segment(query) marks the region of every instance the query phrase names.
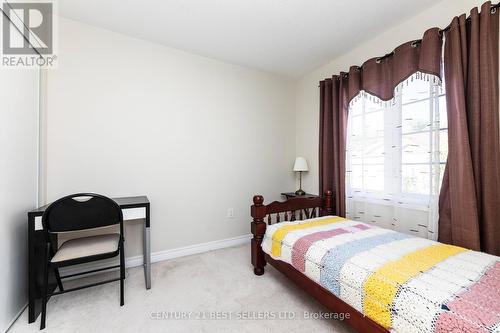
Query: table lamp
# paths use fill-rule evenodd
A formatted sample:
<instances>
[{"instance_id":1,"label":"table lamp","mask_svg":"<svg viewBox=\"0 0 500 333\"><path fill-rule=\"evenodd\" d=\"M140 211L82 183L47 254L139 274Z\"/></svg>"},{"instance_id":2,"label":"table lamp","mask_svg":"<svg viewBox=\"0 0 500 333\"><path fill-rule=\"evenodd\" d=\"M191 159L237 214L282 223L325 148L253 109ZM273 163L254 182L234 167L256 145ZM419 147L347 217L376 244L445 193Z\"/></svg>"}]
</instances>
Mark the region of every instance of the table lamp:
<instances>
[{"instance_id":1,"label":"table lamp","mask_svg":"<svg viewBox=\"0 0 500 333\"><path fill-rule=\"evenodd\" d=\"M302 189L302 172L307 172L308 170L308 165L306 159L303 157L297 157L294 164L293 171L298 172L299 172L299 189L294 193L299 196L305 195L305 193Z\"/></svg>"}]
</instances>

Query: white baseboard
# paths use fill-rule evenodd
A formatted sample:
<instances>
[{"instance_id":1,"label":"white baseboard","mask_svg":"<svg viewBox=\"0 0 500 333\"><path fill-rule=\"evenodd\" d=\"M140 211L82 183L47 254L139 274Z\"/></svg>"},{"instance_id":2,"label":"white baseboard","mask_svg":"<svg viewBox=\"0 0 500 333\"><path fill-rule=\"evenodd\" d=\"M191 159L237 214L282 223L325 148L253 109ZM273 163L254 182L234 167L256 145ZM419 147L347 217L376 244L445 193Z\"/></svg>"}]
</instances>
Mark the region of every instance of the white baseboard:
<instances>
[{"instance_id":1,"label":"white baseboard","mask_svg":"<svg viewBox=\"0 0 500 333\"><path fill-rule=\"evenodd\" d=\"M250 233L246 235L231 238L219 240L172 249L151 253L151 262L153 263L182 257L202 253L224 248L242 245L248 243L252 236ZM61 275L65 275L76 274L83 271L90 270L99 269L110 265L109 262L101 262L82 265L61 269ZM142 266L143 264L143 255L128 257L125 262L127 268Z\"/></svg>"},{"instance_id":2,"label":"white baseboard","mask_svg":"<svg viewBox=\"0 0 500 333\"><path fill-rule=\"evenodd\" d=\"M172 259L197 254L207 252L214 250L236 246L242 245L248 242L252 237L251 233L246 235L231 238L208 242L179 248L156 252L151 254L151 262L153 263ZM126 259L126 267L132 267L141 266L143 263L143 255L132 257Z\"/></svg>"}]
</instances>

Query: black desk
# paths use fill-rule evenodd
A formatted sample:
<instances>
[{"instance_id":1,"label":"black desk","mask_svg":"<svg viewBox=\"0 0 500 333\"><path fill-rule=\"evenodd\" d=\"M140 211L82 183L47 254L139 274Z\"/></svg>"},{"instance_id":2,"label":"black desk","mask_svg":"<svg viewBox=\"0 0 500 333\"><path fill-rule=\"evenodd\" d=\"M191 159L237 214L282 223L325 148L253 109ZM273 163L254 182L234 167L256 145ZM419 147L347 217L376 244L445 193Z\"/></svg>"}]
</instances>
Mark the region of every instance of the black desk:
<instances>
[{"instance_id":1,"label":"black desk","mask_svg":"<svg viewBox=\"0 0 500 333\"><path fill-rule=\"evenodd\" d=\"M29 319L30 323L34 322L40 313L41 309L41 298L43 286L43 271L45 242L41 219L47 205L33 210L28 213L28 291L29 301L28 305ZM146 289L151 289L151 258L150 235L150 202L146 196L112 198L121 206L124 220L144 219L143 240L143 264L144 268ZM53 272L49 276L49 281L50 289L54 290L57 284Z\"/></svg>"}]
</instances>

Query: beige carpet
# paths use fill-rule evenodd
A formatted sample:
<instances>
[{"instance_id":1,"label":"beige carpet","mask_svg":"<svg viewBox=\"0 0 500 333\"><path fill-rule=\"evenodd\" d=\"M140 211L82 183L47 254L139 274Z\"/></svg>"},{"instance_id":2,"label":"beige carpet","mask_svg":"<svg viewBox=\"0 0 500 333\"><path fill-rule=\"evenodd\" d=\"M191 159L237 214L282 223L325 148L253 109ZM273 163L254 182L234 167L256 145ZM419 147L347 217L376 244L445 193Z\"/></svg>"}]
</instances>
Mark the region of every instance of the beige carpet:
<instances>
[{"instance_id":1,"label":"beige carpet","mask_svg":"<svg viewBox=\"0 0 500 333\"><path fill-rule=\"evenodd\" d=\"M132 268L127 270L127 278L125 282L125 306L119 307L119 286L118 282L53 297L48 304L47 325L45 332L218 332L352 332L343 321L328 319L304 319L304 314L317 315L328 311L273 268L268 266L263 277L254 276L249 257L249 246L240 246L158 263L152 265L152 289L145 290L142 268ZM27 323L27 311L24 312L11 328L8 333L35 332L39 330L40 317L33 325ZM167 318L172 314L191 318L177 319ZM203 315L220 317L215 319L199 318ZM289 319L264 319L281 316ZM102 278L102 274L88 279Z\"/></svg>"}]
</instances>

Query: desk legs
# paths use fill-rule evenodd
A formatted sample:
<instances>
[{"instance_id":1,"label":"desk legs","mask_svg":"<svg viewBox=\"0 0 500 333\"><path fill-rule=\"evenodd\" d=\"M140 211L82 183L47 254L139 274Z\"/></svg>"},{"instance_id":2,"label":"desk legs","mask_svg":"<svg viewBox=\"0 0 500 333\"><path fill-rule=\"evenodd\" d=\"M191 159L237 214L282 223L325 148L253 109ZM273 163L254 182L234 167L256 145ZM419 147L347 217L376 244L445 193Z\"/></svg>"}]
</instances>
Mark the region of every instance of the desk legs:
<instances>
[{"instance_id":1,"label":"desk legs","mask_svg":"<svg viewBox=\"0 0 500 333\"><path fill-rule=\"evenodd\" d=\"M150 237L150 227L146 225L146 222L144 225L143 236L143 262L145 277L145 281L146 289L150 289L151 287L151 260Z\"/></svg>"},{"instance_id":2,"label":"desk legs","mask_svg":"<svg viewBox=\"0 0 500 333\"><path fill-rule=\"evenodd\" d=\"M36 293L36 287L35 283L36 275L34 264L35 265L35 229L35 220L34 216L29 215L28 218L28 322L30 323L35 322L37 314L35 313Z\"/></svg>"},{"instance_id":3,"label":"desk legs","mask_svg":"<svg viewBox=\"0 0 500 333\"><path fill-rule=\"evenodd\" d=\"M31 323L35 321L41 311L42 303L41 298L42 290L40 286L43 275L42 274L45 263L44 255L45 251L44 246L46 246L44 234L42 230L35 230L35 218L33 215L29 215L28 222L28 322ZM51 270L49 274L49 293L56 289L55 277Z\"/></svg>"},{"instance_id":4,"label":"desk legs","mask_svg":"<svg viewBox=\"0 0 500 333\"><path fill-rule=\"evenodd\" d=\"M146 207L146 213L144 226L143 233L143 262L145 277L145 281L146 289L151 289L151 257L150 234L150 208L149 203Z\"/></svg>"}]
</instances>

